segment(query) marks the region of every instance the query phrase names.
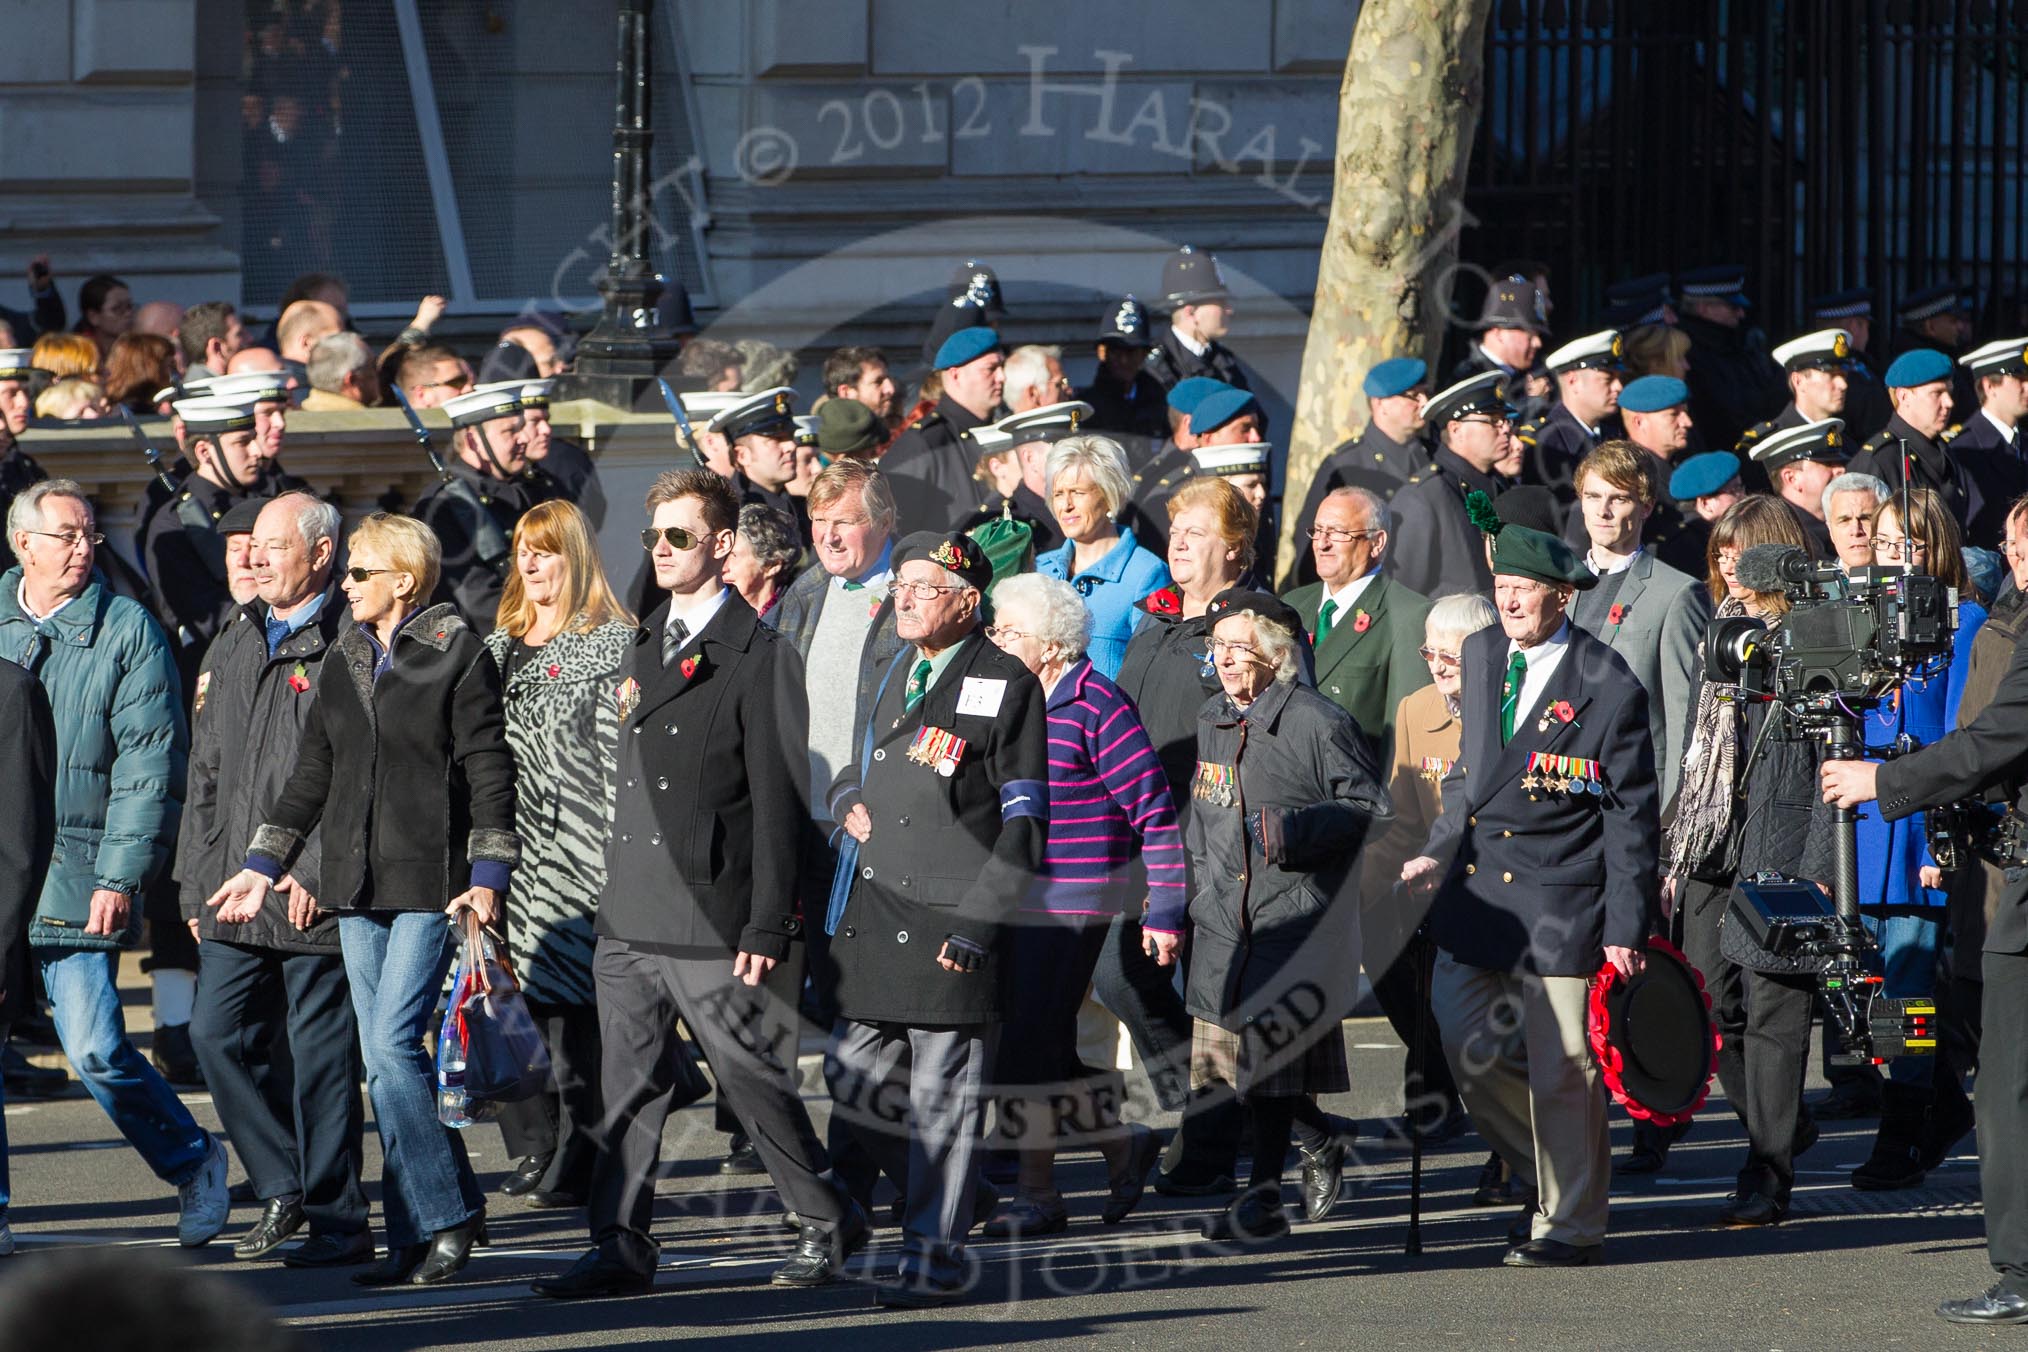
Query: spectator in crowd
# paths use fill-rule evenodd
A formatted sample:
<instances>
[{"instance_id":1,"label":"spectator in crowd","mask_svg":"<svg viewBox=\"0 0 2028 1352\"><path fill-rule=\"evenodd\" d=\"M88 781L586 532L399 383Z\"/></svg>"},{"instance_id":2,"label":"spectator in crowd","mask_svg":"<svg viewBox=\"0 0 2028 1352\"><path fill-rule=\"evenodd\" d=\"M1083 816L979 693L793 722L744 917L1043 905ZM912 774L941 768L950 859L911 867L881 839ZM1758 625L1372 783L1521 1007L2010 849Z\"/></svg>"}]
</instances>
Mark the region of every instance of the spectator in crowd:
<instances>
[{"instance_id":1,"label":"spectator in crowd","mask_svg":"<svg viewBox=\"0 0 2028 1352\"><path fill-rule=\"evenodd\" d=\"M497 624L485 643L502 675L506 739L515 759L515 829L523 845L516 886L507 898L506 933L521 986L550 1051L554 1085L544 1095L504 1107L499 1120L512 1166L500 1190L544 1206L583 1206L590 1194L601 1114L599 1028L592 973L597 901L606 880L605 843L612 817L620 715L615 691L637 627L606 581L589 520L569 502L553 501L536 504L515 526L513 567L504 587Z\"/></svg>"},{"instance_id":2,"label":"spectator in crowd","mask_svg":"<svg viewBox=\"0 0 2028 1352\"><path fill-rule=\"evenodd\" d=\"M1123 451L1111 438L1095 435L1065 438L1051 445L1045 470L1052 513L1066 543L1036 560L1039 573L1071 582L1094 615L1089 651L1094 666L1108 678L1118 673L1129 640L1146 615L1135 603L1169 585L1170 577L1162 559L1136 543L1133 531L1115 523L1131 489Z\"/></svg>"},{"instance_id":3,"label":"spectator in crowd","mask_svg":"<svg viewBox=\"0 0 2028 1352\"><path fill-rule=\"evenodd\" d=\"M1669 324L1654 323L1638 325L1625 330L1624 339L1629 379L1636 379L1645 376L1661 376L1681 381L1688 375L1692 343L1689 335Z\"/></svg>"},{"instance_id":4,"label":"spectator in crowd","mask_svg":"<svg viewBox=\"0 0 2028 1352\"><path fill-rule=\"evenodd\" d=\"M30 309L24 313L0 305L0 330L7 330L5 348L31 342L42 333L62 331L66 327L67 315L63 300L50 272L50 257L47 253L34 256L26 264L26 278Z\"/></svg>"},{"instance_id":5,"label":"spectator in crowd","mask_svg":"<svg viewBox=\"0 0 2028 1352\"><path fill-rule=\"evenodd\" d=\"M1424 619L1420 655L1431 681L1401 698L1393 714L1392 765L1388 787L1395 820L1369 842L1361 862L1362 954L1373 980L1374 994L1391 1026L1411 1053L1404 1065L1405 1120L1393 1135L1405 1141L1410 1131L1421 1132L1426 1141L1443 1141L1467 1126L1454 1078L1444 1057L1433 1014L1417 1004L1428 1005L1434 949L1419 928L1425 907L1396 888L1402 866L1420 850L1442 808L1441 781L1460 755L1461 648L1465 638L1496 623L1496 613L1486 597L1461 593L1432 602ZM1415 1049L1419 1028L1423 1042L1418 1055Z\"/></svg>"},{"instance_id":6,"label":"spectator in crowd","mask_svg":"<svg viewBox=\"0 0 2028 1352\"><path fill-rule=\"evenodd\" d=\"M472 388L472 377L457 354L447 347L427 345L403 351L396 366L393 380L416 409L439 407Z\"/></svg>"},{"instance_id":7,"label":"spectator in crowd","mask_svg":"<svg viewBox=\"0 0 2028 1352\"><path fill-rule=\"evenodd\" d=\"M1355 1000L1359 937L1354 861L1369 826L1392 816L1374 761L1350 715L1296 679L1301 668L1301 620L1286 603L1268 594L1232 588L1211 601L1213 662L1223 691L1202 709L1186 839L1195 881L1185 1002L1195 1022L1191 1051L1193 1088L1228 1085L1245 1106L1253 1131L1253 1166L1247 1188L1229 1209L1205 1222L1206 1237L1228 1241L1273 1239L1289 1229L1282 1202L1283 1169L1292 1127L1302 1159L1301 1204L1304 1218L1319 1222L1336 1206L1345 1148L1315 1098L1350 1088L1341 1021ZM1323 1005L1299 1025L1255 1017L1297 985L1309 985ZM1165 967L1177 958L1184 935L1152 918L1143 924L1148 948Z\"/></svg>"},{"instance_id":8,"label":"spectator in crowd","mask_svg":"<svg viewBox=\"0 0 2028 1352\"><path fill-rule=\"evenodd\" d=\"M311 349L306 368L310 391L303 399L302 407L307 412L357 411L381 402L378 368L372 351L362 338L350 332L334 332L319 340Z\"/></svg>"},{"instance_id":9,"label":"spectator in crowd","mask_svg":"<svg viewBox=\"0 0 2028 1352\"><path fill-rule=\"evenodd\" d=\"M58 749L49 694L32 673L10 661L0 661L0 781L9 785L12 807L0 828L0 1028L34 1011L30 926L51 865L55 845ZM6 1215L11 1196L4 1113L0 1113L0 1257L10 1256L17 1246Z\"/></svg>"},{"instance_id":10,"label":"spectator in crowd","mask_svg":"<svg viewBox=\"0 0 2028 1352\"><path fill-rule=\"evenodd\" d=\"M81 378L95 381L99 379L104 354L89 337L78 334L46 334L37 339L33 351L33 365L55 378ZM105 351L110 351L110 341Z\"/></svg>"},{"instance_id":11,"label":"spectator in crowd","mask_svg":"<svg viewBox=\"0 0 2028 1352\"><path fill-rule=\"evenodd\" d=\"M1013 994L1008 1022L1019 1034L1003 1041L994 1073L1003 1133L1018 1138L1019 1166L1016 1201L984 1227L987 1237L1021 1237L1061 1232L1068 1226L1068 1209L1052 1178L1058 1147L1096 1146L1107 1167L1109 1193L1100 1218L1115 1225L1135 1209L1160 1147L1146 1126L1121 1124L1125 1087L1119 1072L1086 1066L1077 1054L1077 1017L1113 921L1146 901L1145 925L1180 934L1188 901L1182 840L1160 764L1130 701L1083 654L1092 621L1075 589L1059 579L1023 574L1003 579L994 589L995 622L984 630L988 638L1021 661L1042 686L1048 723L1050 818L1042 875L1021 901L1007 957Z\"/></svg>"},{"instance_id":12,"label":"spectator in crowd","mask_svg":"<svg viewBox=\"0 0 2028 1352\"><path fill-rule=\"evenodd\" d=\"M9 507L15 498L33 484L47 477L38 463L21 448L20 437L27 428L33 412L32 395L40 374L33 366L31 351L20 348L0 349L0 511ZM10 529L0 544L0 566L11 568L16 562Z\"/></svg>"},{"instance_id":13,"label":"spectator in crowd","mask_svg":"<svg viewBox=\"0 0 2028 1352\"><path fill-rule=\"evenodd\" d=\"M435 1071L423 1040L453 954L456 920L467 910L485 925L497 924L520 846L514 828L515 774L503 722L498 666L451 606L424 606L435 587L440 551L435 537L420 522L376 512L351 533L343 588L354 624L339 633L332 660L321 665L295 765L247 847L245 866L209 898L221 923L241 924L259 914L271 888L289 874L313 830L322 830L319 907L339 913L339 934L383 1156L383 1226L389 1250L383 1263L353 1278L358 1285L437 1284L461 1271L484 1230L484 1204L462 1140L438 1121Z\"/></svg>"},{"instance_id":14,"label":"spectator in crowd","mask_svg":"<svg viewBox=\"0 0 2028 1352\"><path fill-rule=\"evenodd\" d=\"M871 347L844 347L834 351L826 361L823 371L825 393L829 396L857 401L869 409L887 428L896 414L896 387L886 359L880 349Z\"/></svg>"},{"instance_id":15,"label":"spectator in crowd","mask_svg":"<svg viewBox=\"0 0 2028 1352\"><path fill-rule=\"evenodd\" d=\"M106 395L114 405L123 406L139 416L156 416L165 410L154 398L156 390L173 389L179 384L175 344L159 335L130 333L115 341L107 361L105 385Z\"/></svg>"},{"instance_id":16,"label":"spectator in crowd","mask_svg":"<svg viewBox=\"0 0 2028 1352\"><path fill-rule=\"evenodd\" d=\"M221 1232L228 1218L227 1155L219 1139L198 1125L173 1091L128 1039L114 975L114 957L140 937L134 900L166 860L176 828L188 745L176 673L167 642L141 606L110 593L94 562L102 541L83 487L73 481L49 478L13 498L6 523L18 565L0 579L0 651L20 659L48 690L57 728L59 777L57 820L62 837L77 841L50 870L37 903L30 939L64 1050L76 1074L155 1174L179 1190L178 1243L200 1247Z\"/></svg>"},{"instance_id":17,"label":"spectator in crowd","mask_svg":"<svg viewBox=\"0 0 2028 1352\"><path fill-rule=\"evenodd\" d=\"M1884 481L1872 475L1847 471L1831 479L1823 489L1823 516L1839 563L1848 571L1874 566L1875 558L1872 536L1874 517L1880 506L1890 495L1889 487Z\"/></svg>"},{"instance_id":18,"label":"spectator in crowd","mask_svg":"<svg viewBox=\"0 0 2028 1352\"><path fill-rule=\"evenodd\" d=\"M154 335L176 340L185 311L183 306L175 302L158 299L139 305L135 311L133 322L128 332Z\"/></svg>"},{"instance_id":19,"label":"spectator in crowd","mask_svg":"<svg viewBox=\"0 0 2028 1352\"><path fill-rule=\"evenodd\" d=\"M749 393L758 393L784 386L792 386L799 368L794 352L757 338L742 338L734 344L740 355L741 378L739 389Z\"/></svg>"},{"instance_id":20,"label":"spectator in crowd","mask_svg":"<svg viewBox=\"0 0 2028 1352\"><path fill-rule=\"evenodd\" d=\"M185 380L195 380L226 373L231 359L247 343L243 323L235 307L227 301L202 302L184 312L176 331L176 344L182 360Z\"/></svg>"},{"instance_id":21,"label":"spectator in crowd","mask_svg":"<svg viewBox=\"0 0 2028 1352\"><path fill-rule=\"evenodd\" d=\"M499 338L500 346L516 346L526 352L533 362L533 375L538 378L549 379L561 374L569 365L558 342L558 334L548 325L537 322L512 324L502 331Z\"/></svg>"},{"instance_id":22,"label":"spectator in crowd","mask_svg":"<svg viewBox=\"0 0 2028 1352\"><path fill-rule=\"evenodd\" d=\"M803 543L796 530L796 523L776 508L750 502L741 508L734 546L726 561L723 578L766 622L795 575L796 566L803 553Z\"/></svg>"},{"instance_id":23,"label":"spectator in crowd","mask_svg":"<svg viewBox=\"0 0 2028 1352\"><path fill-rule=\"evenodd\" d=\"M678 358L679 389L683 391L716 392L733 392L741 389L744 360L738 348L729 342L700 338L686 344Z\"/></svg>"},{"instance_id":24,"label":"spectator in crowd","mask_svg":"<svg viewBox=\"0 0 2028 1352\"><path fill-rule=\"evenodd\" d=\"M99 384L81 377L65 377L53 383L36 398L35 414L38 418L61 421L97 420L111 416L105 392Z\"/></svg>"},{"instance_id":25,"label":"spectator in crowd","mask_svg":"<svg viewBox=\"0 0 2028 1352\"><path fill-rule=\"evenodd\" d=\"M241 1261L269 1257L307 1226L307 1239L281 1256L292 1267L326 1267L369 1262L373 1254L366 1196L361 1186L363 1117L358 1090L357 1026L340 950L338 916L318 903L323 884L320 832L310 831L289 871L254 916L229 924L201 903L236 871L265 808L284 791L309 717L317 675L346 621L333 577L340 524L337 509L304 493L291 493L262 506L243 502L231 515L256 517L248 531L225 530L247 544L257 591L206 653L194 706L187 800L175 861L184 914L199 939L200 976L190 1034L214 1103L246 1166L262 1215L233 1248Z\"/></svg>"},{"instance_id":26,"label":"spectator in crowd","mask_svg":"<svg viewBox=\"0 0 2028 1352\"><path fill-rule=\"evenodd\" d=\"M93 369L103 362L114 341L132 328L135 315L135 304L131 291L124 281L109 274L100 273L89 277L80 287L78 298L79 319L73 331L91 340L96 350Z\"/></svg>"},{"instance_id":27,"label":"spectator in crowd","mask_svg":"<svg viewBox=\"0 0 2028 1352\"><path fill-rule=\"evenodd\" d=\"M336 306L322 300L304 299L288 305L282 311L275 328L276 348L283 361L306 366L317 343L329 335L342 331L345 326L342 314Z\"/></svg>"},{"instance_id":28,"label":"spectator in crowd","mask_svg":"<svg viewBox=\"0 0 2028 1352\"><path fill-rule=\"evenodd\" d=\"M1027 345L1015 349L1006 359L1003 403L1011 413L1020 413L1073 399L1072 387L1063 372L1060 346Z\"/></svg>"}]
</instances>

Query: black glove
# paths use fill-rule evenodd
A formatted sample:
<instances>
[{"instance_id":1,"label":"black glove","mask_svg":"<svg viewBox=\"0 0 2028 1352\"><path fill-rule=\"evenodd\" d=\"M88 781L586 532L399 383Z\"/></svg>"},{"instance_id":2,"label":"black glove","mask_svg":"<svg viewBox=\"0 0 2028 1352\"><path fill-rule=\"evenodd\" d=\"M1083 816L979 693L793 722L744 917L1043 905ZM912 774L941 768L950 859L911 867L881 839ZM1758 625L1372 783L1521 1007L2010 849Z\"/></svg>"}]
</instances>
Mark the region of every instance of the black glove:
<instances>
[{"instance_id":1,"label":"black glove","mask_svg":"<svg viewBox=\"0 0 2028 1352\"><path fill-rule=\"evenodd\" d=\"M941 955L957 965L959 972L968 974L978 971L986 958L986 950L972 940L953 934L947 934L944 938L944 949Z\"/></svg>"},{"instance_id":2,"label":"black glove","mask_svg":"<svg viewBox=\"0 0 2028 1352\"><path fill-rule=\"evenodd\" d=\"M1270 864L1281 865L1286 857L1283 835L1283 811L1277 808L1262 808L1247 812L1244 818L1249 839L1253 847Z\"/></svg>"}]
</instances>

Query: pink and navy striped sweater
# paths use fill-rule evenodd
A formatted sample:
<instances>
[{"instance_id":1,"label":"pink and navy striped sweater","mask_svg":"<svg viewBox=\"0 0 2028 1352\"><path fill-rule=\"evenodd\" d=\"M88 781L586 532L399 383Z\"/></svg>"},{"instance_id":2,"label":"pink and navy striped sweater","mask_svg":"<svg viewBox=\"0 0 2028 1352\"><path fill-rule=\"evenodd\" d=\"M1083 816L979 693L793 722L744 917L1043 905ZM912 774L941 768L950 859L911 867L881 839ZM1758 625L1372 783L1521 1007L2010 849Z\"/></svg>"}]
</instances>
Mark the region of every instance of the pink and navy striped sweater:
<instances>
[{"instance_id":1,"label":"pink and navy striped sweater","mask_svg":"<svg viewBox=\"0 0 2028 1352\"><path fill-rule=\"evenodd\" d=\"M1067 671L1047 697L1050 811L1042 885L1023 908L1057 914L1115 915L1137 905L1135 859L1137 852L1146 875L1150 929L1181 930L1187 909L1186 860L1176 810L1159 761L1132 702L1085 658Z\"/></svg>"}]
</instances>

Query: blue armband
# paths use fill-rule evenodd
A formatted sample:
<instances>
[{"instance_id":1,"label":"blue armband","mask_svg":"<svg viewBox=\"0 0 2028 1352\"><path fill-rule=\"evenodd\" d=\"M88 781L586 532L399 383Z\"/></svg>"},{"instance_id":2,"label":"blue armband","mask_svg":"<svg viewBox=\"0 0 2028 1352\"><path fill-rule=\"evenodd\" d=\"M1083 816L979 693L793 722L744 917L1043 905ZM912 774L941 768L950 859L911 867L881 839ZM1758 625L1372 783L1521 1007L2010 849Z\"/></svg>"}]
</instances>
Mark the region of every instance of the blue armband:
<instances>
[{"instance_id":1,"label":"blue armband","mask_svg":"<svg viewBox=\"0 0 2028 1352\"><path fill-rule=\"evenodd\" d=\"M1026 816L1046 823L1049 817L1046 781L1037 780L1011 780L1000 788L1000 806L1003 823Z\"/></svg>"}]
</instances>

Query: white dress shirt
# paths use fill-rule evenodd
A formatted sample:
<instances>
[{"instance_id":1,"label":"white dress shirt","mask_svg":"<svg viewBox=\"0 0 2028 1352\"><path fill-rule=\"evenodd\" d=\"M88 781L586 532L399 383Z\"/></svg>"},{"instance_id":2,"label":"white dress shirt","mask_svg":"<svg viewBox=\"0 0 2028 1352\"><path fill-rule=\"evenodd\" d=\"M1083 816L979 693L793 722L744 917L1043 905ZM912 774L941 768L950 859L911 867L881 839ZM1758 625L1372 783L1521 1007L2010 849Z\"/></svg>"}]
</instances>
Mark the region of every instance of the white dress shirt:
<instances>
[{"instance_id":1,"label":"white dress shirt","mask_svg":"<svg viewBox=\"0 0 2028 1352\"><path fill-rule=\"evenodd\" d=\"M665 633L676 620L681 620L687 628L687 639L676 651L682 652L696 643L701 632L724 604L731 589L722 586L706 598L691 603L689 609L678 612L676 600L672 595L669 615L665 623Z\"/></svg>"},{"instance_id":2,"label":"white dress shirt","mask_svg":"<svg viewBox=\"0 0 2028 1352\"><path fill-rule=\"evenodd\" d=\"M1516 651L1524 651L1527 664L1513 725L1518 732L1526 722L1539 720L1546 704L1545 692L1554 673L1568 651L1571 629L1567 619L1550 638L1534 647L1522 650L1511 638L1507 650L1508 662Z\"/></svg>"},{"instance_id":3,"label":"white dress shirt","mask_svg":"<svg viewBox=\"0 0 2028 1352\"><path fill-rule=\"evenodd\" d=\"M1319 604L1320 615L1325 604L1335 605L1332 621L1333 630L1353 617L1359 599L1379 575L1382 570L1377 566L1347 584L1338 593L1326 590Z\"/></svg>"}]
</instances>

